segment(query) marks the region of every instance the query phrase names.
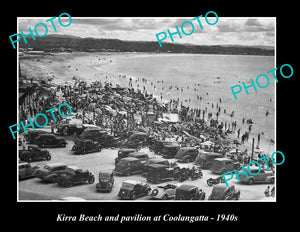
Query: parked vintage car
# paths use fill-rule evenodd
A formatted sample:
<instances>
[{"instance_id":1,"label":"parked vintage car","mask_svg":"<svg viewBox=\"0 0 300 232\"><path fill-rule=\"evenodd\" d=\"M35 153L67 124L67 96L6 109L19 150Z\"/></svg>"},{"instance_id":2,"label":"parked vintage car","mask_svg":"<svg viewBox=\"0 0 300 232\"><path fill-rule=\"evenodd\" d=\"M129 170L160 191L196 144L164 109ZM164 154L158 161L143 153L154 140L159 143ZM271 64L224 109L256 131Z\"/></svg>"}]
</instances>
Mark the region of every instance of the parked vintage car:
<instances>
[{"instance_id":1,"label":"parked vintage car","mask_svg":"<svg viewBox=\"0 0 300 232\"><path fill-rule=\"evenodd\" d=\"M128 154L134 152L138 151L136 150L138 149L128 148L122 148L118 150L118 157L115 158L115 164L117 164L118 163L120 159L128 157Z\"/></svg>"},{"instance_id":2,"label":"parked vintage car","mask_svg":"<svg viewBox=\"0 0 300 232\"><path fill-rule=\"evenodd\" d=\"M68 166L64 171L63 173L59 173L57 177L57 183L60 185L68 188L73 186L75 184L81 183L88 182L88 184L93 184L95 180L95 178L93 174L87 170L83 170L83 169L76 166Z\"/></svg>"},{"instance_id":3,"label":"parked vintage car","mask_svg":"<svg viewBox=\"0 0 300 232\"><path fill-rule=\"evenodd\" d=\"M28 143L34 143L35 138L41 135L46 134L51 134L51 133L46 131L40 130L30 130L32 131L28 131L27 134L24 135L25 138Z\"/></svg>"},{"instance_id":4,"label":"parked vintage car","mask_svg":"<svg viewBox=\"0 0 300 232\"><path fill-rule=\"evenodd\" d=\"M168 183L164 185L160 185L155 188L151 191L149 195L150 195L152 199L159 200L166 200L173 199L175 198L175 194L177 186L176 184L175 184Z\"/></svg>"},{"instance_id":5,"label":"parked vintage car","mask_svg":"<svg viewBox=\"0 0 300 232\"><path fill-rule=\"evenodd\" d=\"M67 165L62 163L53 163L45 165L42 167L40 167L35 170L35 176L39 178L43 181L46 182L50 182L55 183L57 179L57 175L60 173L63 173L66 169Z\"/></svg>"},{"instance_id":6,"label":"parked vintage car","mask_svg":"<svg viewBox=\"0 0 300 232\"><path fill-rule=\"evenodd\" d=\"M210 169L213 173L219 174L223 174L230 171L235 170L233 169L240 170L238 169L242 166L241 165L240 163L228 158L216 158L215 160L214 158L212 165Z\"/></svg>"},{"instance_id":7,"label":"parked vintage car","mask_svg":"<svg viewBox=\"0 0 300 232\"><path fill-rule=\"evenodd\" d=\"M99 128L96 128L91 127L87 128L76 138L81 139L91 139L91 140L99 142L100 145L105 148L108 147L118 147L119 145L119 138L117 138L113 136L108 134L108 132Z\"/></svg>"},{"instance_id":8,"label":"parked vintage car","mask_svg":"<svg viewBox=\"0 0 300 232\"><path fill-rule=\"evenodd\" d=\"M145 174L147 171L147 166L151 164L160 164L165 165L171 168L178 167L178 164L175 162L169 162L167 159L159 157L155 157L157 158L152 158L148 159L144 165Z\"/></svg>"},{"instance_id":9,"label":"parked vintage car","mask_svg":"<svg viewBox=\"0 0 300 232\"><path fill-rule=\"evenodd\" d=\"M140 159L139 159L132 157L128 157L120 160L115 166L114 173L118 175L124 175L129 176L133 174L142 173L144 170L144 166Z\"/></svg>"},{"instance_id":10,"label":"parked vintage car","mask_svg":"<svg viewBox=\"0 0 300 232\"><path fill-rule=\"evenodd\" d=\"M168 141L155 139L155 141L154 139L152 145L149 146L149 150L154 152L156 154L160 154L162 151L165 145L172 144L174 143L170 141Z\"/></svg>"},{"instance_id":11,"label":"parked vintage car","mask_svg":"<svg viewBox=\"0 0 300 232\"><path fill-rule=\"evenodd\" d=\"M201 169L210 169L212 164L213 160L217 158L222 158L223 156L223 155L219 153L207 152L199 152L199 153L195 161L195 165L199 165Z\"/></svg>"},{"instance_id":12,"label":"parked vintage car","mask_svg":"<svg viewBox=\"0 0 300 232\"><path fill-rule=\"evenodd\" d=\"M72 151L75 151L76 154L84 154L94 152L100 152L102 148L100 144L98 142L88 139L84 139L86 140L74 140L74 146L72 147Z\"/></svg>"},{"instance_id":13,"label":"parked vintage car","mask_svg":"<svg viewBox=\"0 0 300 232\"><path fill-rule=\"evenodd\" d=\"M176 152L175 159L176 159L180 162L189 163L189 162L193 162L196 158L197 157L199 152L197 147L181 147L177 153Z\"/></svg>"},{"instance_id":14,"label":"parked vintage car","mask_svg":"<svg viewBox=\"0 0 300 232\"><path fill-rule=\"evenodd\" d=\"M151 191L151 187L146 183L134 180L128 180L122 182L122 185L117 196L121 198L121 199L130 200L134 200L140 197L147 196L150 192Z\"/></svg>"},{"instance_id":15,"label":"parked vintage car","mask_svg":"<svg viewBox=\"0 0 300 232\"><path fill-rule=\"evenodd\" d=\"M114 178L113 171L111 170L103 170L99 172L99 183L96 184L96 191L101 192L111 192L114 184Z\"/></svg>"},{"instance_id":16,"label":"parked vintage car","mask_svg":"<svg viewBox=\"0 0 300 232\"><path fill-rule=\"evenodd\" d=\"M52 134L42 134L34 139L34 144L36 144L41 147L66 147L67 142L66 141L64 138L61 138L56 136Z\"/></svg>"},{"instance_id":17,"label":"parked vintage car","mask_svg":"<svg viewBox=\"0 0 300 232\"><path fill-rule=\"evenodd\" d=\"M204 200L206 195L204 191L196 186L192 185L190 185L184 184L176 188L175 195L175 200Z\"/></svg>"},{"instance_id":18,"label":"parked vintage car","mask_svg":"<svg viewBox=\"0 0 300 232\"><path fill-rule=\"evenodd\" d=\"M29 163L25 162L21 162L18 164L19 172L19 180L22 180L27 178L34 177L34 169Z\"/></svg>"},{"instance_id":19,"label":"parked vintage car","mask_svg":"<svg viewBox=\"0 0 300 232\"><path fill-rule=\"evenodd\" d=\"M242 183L251 184L262 183L273 184L275 181L275 176L274 172L270 170L266 170L262 169L259 171L260 170L256 167L250 167L250 171L250 172L247 169L248 177L248 179L245 175L241 175L239 176L241 184ZM251 173L249 172L254 173L260 172L259 174L255 175L249 174Z\"/></svg>"},{"instance_id":20,"label":"parked vintage car","mask_svg":"<svg viewBox=\"0 0 300 232\"><path fill-rule=\"evenodd\" d=\"M82 133L82 132L85 128L81 125L73 124L63 124L57 127L57 129L56 134L61 135L66 135L64 136L73 135L75 132L78 135Z\"/></svg>"},{"instance_id":21,"label":"parked vintage car","mask_svg":"<svg viewBox=\"0 0 300 232\"><path fill-rule=\"evenodd\" d=\"M20 160L28 162L38 161L41 160L51 160L51 156L49 151L47 150L42 150L36 145L32 145L34 144L27 146L27 150L19 150L19 156Z\"/></svg>"},{"instance_id":22,"label":"parked vintage car","mask_svg":"<svg viewBox=\"0 0 300 232\"><path fill-rule=\"evenodd\" d=\"M227 187L225 183L221 183L216 185L215 185L212 190L211 194L208 198L208 200L239 200L240 196L240 190L235 188L234 184Z\"/></svg>"},{"instance_id":23,"label":"parked vintage car","mask_svg":"<svg viewBox=\"0 0 300 232\"><path fill-rule=\"evenodd\" d=\"M164 145L161 152L160 153L163 157L169 159L174 158L178 151L179 151L180 147L178 144L171 143L173 144L168 144Z\"/></svg>"},{"instance_id":24,"label":"parked vintage car","mask_svg":"<svg viewBox=\"0 0 300 232\"><path fill-rule=\"evenodd\" d=\"M151 164L147 165L147 171L145 175L147 179L147 181L153 183L158 184L164 181L166 181L175 180L176 176L176 168L170 168L166 165L160 164Z\"/></svg>"}]
</instances>

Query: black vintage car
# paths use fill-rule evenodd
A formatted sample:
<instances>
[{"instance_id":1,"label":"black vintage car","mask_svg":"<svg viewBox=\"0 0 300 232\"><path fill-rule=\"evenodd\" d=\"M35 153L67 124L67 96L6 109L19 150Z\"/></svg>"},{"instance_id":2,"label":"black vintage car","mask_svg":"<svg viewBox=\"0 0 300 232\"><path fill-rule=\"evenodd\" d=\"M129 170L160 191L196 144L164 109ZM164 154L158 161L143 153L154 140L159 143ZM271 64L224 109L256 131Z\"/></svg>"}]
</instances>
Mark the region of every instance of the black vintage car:
<instances>
[{"instance_id":1,"label":"black vintage car","mask_svg":"<svg viewBox=\"0 0 300 232\"><path fill-rule=\"evenodd\" d=\"M58 184L65 187L72 187L74 184L83 183L87 181L89 185L90 184L93 184L95 180L95 178L93 174L87 170L84 170L76 166L69 166L63 171L65 172L61 173L58 174L56 179Z\"/></svg>"},{"instance_id":2,"label":"black vintage car","mask_svg":"<svg viewBox=\"0 0 300 232\"><path fill-rule=\"evenodd\" d=\"M138 149L142 149L141 148L150 144L152 139L154 138L150 137L149 136L147 133L141 132L133 132L128 138L128 139L121 144L122 146L122 147Z\"/></svg>"},{"instance_id":3,"label":"black vintage car","mask_svg":"<svg viewBox=\"0 0 300 232\"><path fill-rule=\"evenodd\" d=\"M51 160L51 156L49 151L47 150L42 150L36 145L32 145L28 146L27 150L19 150L19 157L21 161L30 162L42 160Z\"/></svg>"},{"instance_id":4,"label":"black vintage car","mask_svg":"<svg viewBox=\"0 0 300 232\"><path fill-rule=\"evenodd\" d=\"M100 144L99 143L92 140L87 139L85 140L74 140L74 146L72 147L72 151L75 151L76 154L84 154L94 152L100 152L102 148Z\"/></svg>"},{"instance_id":5,"label":"black vintage car","mask_svg":"<svg viewBox=\"0 0 300 232\"><path fill-rule=\"evenodd\" d=\"M151 190L151 187L146 183L134 180L126 180L128 181L123 181L122 185L117 196L121 198L119 199L131 200L135 200L135 199L140 197L147 196Z\"/></svg>"},{"instance_id":6,"label":"black vintage car","mask_svg":"<svg viewBox=\"0 0 300 232\"><path fill-rule=\"evenodd\" d=\"M163 157L169 159L174 158L180 148L181 147L177 144L168 144L164 145L161 152L160 153Z\"/></svg>"},{"instance_id":7,"label":"black vintage car","mask_svg":"<svg viewBox=\"0 0 300 232\"><path fill-rule=\"evenodd\" d=\"M78 137L78 139L90 139L97 142L102 145L101 146L105 148L110 147L118 147L119 145L119 138L117 138L111 135L109 135L107 131L102 130L98 128L86 128Z\"/></svg>"},{"instance_id":8,"label":"black vintage car","mask_svg":"<svg viewBox=\"0 0 300 232\"><path fill-rule=\"evenodd\" d=\"M42 134L34 139L34 144L36 144L41 147L66 147L67 142L66 141L64 138L60 138L52 134Z\"/></svg>"},{"instance_id":9,"label":"black vintage car","mask_svg":"<svg viewBox=\"0 0 300 232\"><path fill-rule=\"evenodd\" d=\"M176 188L175 196L175 200L204 200L206 195L204 191L202 189L198 189L198 187L191 185L184 184Z\"/></svg>"},{"instance_id":10,"label":"black vintage car","mask_svg":"<svg viewBox=\"0 0 300 232\"><path fill-rule=\"evenodd\" d=\"M114 171L115 174L120 175L124 175L128 176L144 172L144 166L140 159L139 159L132 157L128 157L120 160L116 165Z\"/></svg>"},{"instance_id":11,"label":"black vintage car","mask_svg":"<svg viewBox=\"0 0 300 232\"><path fill-rule=\"evenodd\" d=\"M66 135L64 136L73 135L75 132L78 135L82 133L82 132L85 128L81 125L73 124L62 124L64 125L60 125L57 129L56 134L61 135Z\"/></svg>"},{"instance_id":12,"label":"black vintage car","mask_svg":"<svg viewBox=\"0 0 300 232\"><path fill-rule=\"evenodd\" d=\"M176 174L176 169L178 168L170 168L166 165L160 164L151 164L147 165L147 170L146 175L147 181L156 184L158 184L164 181L168 181L175 180Z\"/></svg>"},{"instance_id":13,"label":"black vintage car","mask_svg":"<svg viewBox=\"0 0 300 232\"><path fill-rule=\"evenodd\" d=\"M189 162L193 162L196 158L197 157L199 152L197 147L181 147L177 153L176 152L175 159L176 159L180 162L189 163Z\"/></svg>"},{"instance_id":14,"label":"black vintage car","mask_svg":"<svg viewBox=\"0 0 300 232\"><path fill-rule=\"evenodd\" d=\"M149 150L154 152L156 154L160 154L163 150L165 145L169 145L174 143L170 141L168 141L155 139L152 144L153 145L149 146Z\"/></svg>"},{"instance_id":15,"label":"black vintage car","mask_svg":"<svg viewBox=\"0 0 300 232\"><path fill-rule=\"evenodd\" d=\"M219 153L207 152L200 152L196 158L195 163L195 164L200 166L203 169L210 169L214 159L218 158L222 158L223 156L223 155Z\"/></svg>"},{"instance_id":16,"label":"black vintage car","mask_svg":"<svg viewBox=\"0 0 300 232\"><path fill-rule=\"evenodd\" d=\"M211 194L208 198L208 200L239 200L240 196L240 190L235 188L235 186L233 185L227 187L225 183L222 183L215 185L212 190Z\"/></svg>"},{"instance_id":17,"label":"black vintage car","mask_svg":"<svg viewBox=\"0 0 300 232\"><path fill-rule=\"evenodd\" d=\"M96 184L96 191L101 192L111 192L114 184L114 180L113 171L111 170L103 170L99 172L99 183Z\"/></svg>"},{"instance_id":18,"label":"black vintage car","mask_svg":"<svg viewBox=\"0 0 300 232\"><path fill-rule=\"evenodd\" d=\"M118 150L118 157L115 158L115 164L117 164L118 163L120 159L128 157L128 154L134 152L138 151L136 150L138 149L128 148L122 148Z\"/></svg>"},{"instance_id":19,"label":"black vintage car","mask_svg":"<svg viewBox=\"0 0 300 232\"><path fill-rule=\"evenodd\" d=\"M34 140L39 136L45 134L51 134L51 133L46 131L40 130L30 130L32 131L28 131L28 133L24 135L25 138L28 143L34 143Z\"/></svg>"}]
</instances>

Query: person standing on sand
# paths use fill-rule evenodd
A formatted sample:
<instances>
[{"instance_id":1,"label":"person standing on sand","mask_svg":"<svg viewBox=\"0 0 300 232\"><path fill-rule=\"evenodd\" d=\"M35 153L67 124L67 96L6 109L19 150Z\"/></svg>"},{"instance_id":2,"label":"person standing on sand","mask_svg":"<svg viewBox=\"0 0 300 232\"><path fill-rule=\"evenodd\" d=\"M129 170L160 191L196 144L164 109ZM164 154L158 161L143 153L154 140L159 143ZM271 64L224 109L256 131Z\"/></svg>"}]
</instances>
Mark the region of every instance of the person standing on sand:
<instances>
[{"instance_id":1,"label":"person standing on sand","mask_svg":"<svg viewBox=\"0 0 300 232\"><path fill-rule=\"evenodd\" d=\"M238 140L239 139L240 133L240 127L237 132L238 136Z\"/></svg>"}]
</instances>

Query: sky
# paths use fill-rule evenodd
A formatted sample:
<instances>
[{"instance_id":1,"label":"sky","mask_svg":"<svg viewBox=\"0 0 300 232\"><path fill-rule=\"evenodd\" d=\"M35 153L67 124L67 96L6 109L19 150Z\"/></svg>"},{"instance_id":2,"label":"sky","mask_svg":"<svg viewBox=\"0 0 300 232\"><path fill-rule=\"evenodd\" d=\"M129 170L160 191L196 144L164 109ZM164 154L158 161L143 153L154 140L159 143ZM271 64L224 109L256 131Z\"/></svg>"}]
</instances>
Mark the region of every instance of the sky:
<instances>
[{"instance_id":1,"label":"sky","mask_svg":"<svg viewBox=\"0 0 300 232\"><path fill-rule=\"evenodd\" d=\"M194 27L194 32L190 35L184 35L181 30L182 39L177 35L173 35L174 43L186 43L200 45L235 45L258 46L264 45L267 46L275 46L275 39L276 17L219 17L217 23L213 25L207 24L204 17L200 18L203 29L201 29L197 20L193 20L196 16L191 17L126 17L112 18L104 17L100 18L88 17L72 17L72 23L68 27L63 27L58 23L58 18L52 19L57 31L55 32L50 22L45 22L48 18L34 17L19 17L19 31L23 31L24 34L29 33L29 26L34 31L35 25L39 23L45 23L48 28L48 35L53 34L78 36L84 38L86 37L115 39L135 41L157 41L156 34L163 32L167 33L168 28L172 34L176 30L175 25L180 29L183 22L190 21ZM186 33L190 33L193 27L186 22L184 29ZM41 35L45 33L45 28L41 25L37 27L37 32ZM208 21L213 24L216 20L213 14L209 14ZM61 17L61 23L67 25L69 21L69 17ZM168 35L164 42L172 42L169 35Z\"/></svg>"}]
</instances>

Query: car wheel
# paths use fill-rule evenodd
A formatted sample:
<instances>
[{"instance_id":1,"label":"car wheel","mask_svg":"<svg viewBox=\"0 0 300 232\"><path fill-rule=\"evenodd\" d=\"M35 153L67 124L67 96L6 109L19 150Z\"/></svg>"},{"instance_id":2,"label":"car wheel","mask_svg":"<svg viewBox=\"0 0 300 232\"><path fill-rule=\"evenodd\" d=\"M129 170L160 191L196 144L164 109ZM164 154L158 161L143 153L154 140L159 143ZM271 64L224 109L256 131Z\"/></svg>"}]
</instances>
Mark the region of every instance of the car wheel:
<instances>
[{"instance_id":1,"label":"car wheel","mask_svg":"<svg viewBox=\"0 0 300 232\"><path fill-rule=\"evenodd\" d=\"M64 143L63 142L62 147L66 147L66 143Z\"/></svg>"},{"instance_id":2,"label":"car wheel","mask_svg":"<svg viewBox=\"0 0 300 232\"><path fill-rule=\"evenodd\" d=\"M181 200L185 200L185 197L182 195L181 195L176 199Z\"/></svg>"},{"instance_id":3,"label":"car wheel","mask_svg":"<svg viewBox=\"0 0 300 232\"><path fill-rule=\"evenodd\" d=\"M185 161L186 163L190 163L190 161L191 163L190 158L186 158Z\"/></svg>"},{"instance_id":4,"label":"car wheel","mask_svg":"<svg viewBox=\"0 0 300 232\"><path fill-rule=\"evenodd\" d=\"M88 179L88 183L91 184L93 184L95 180L94 176L90 176Z\"/></svg>"},{"instance_id":5,"label":"car wheel","mask_svg":"<svg viewBox=\"0 0 300 232\"><path fill-rule=\"evenodd\" d=\"M50 181L50 182L55 183L57 182L57 176L53 176Z\"/></svg>"},{"instance_id":6,"label":"car wheel","mask_svg":"<svg viewBox=\"0 0 300 232\"><path fill-rule=\"evenodd\" d=\"M51 160L51 156L49 155L47 155L46 158L46 160Z\"/></svg>"},{"instance_id":7,"label":"car wheel","mask_svg":"<svg viewBox=\"0 0 300 232\"><path fill-rule=\"evenodd\" d=\"M82 151L82 154L86 154L86 150L84 148Z\"/></svg>"},{"instance_id":8,"label":"car wheel","mask_svg":"<svg viewBox=\"0 0 300 232\"><path fill-rule=\"evenodd\" d=\"M66 181L64 184L65 187L69 188L73 186L73 182L71 181Z\"/></svg>"},{"instance_id":9,"label":"car wheel","mask_svg":"<svg viewBox=\"0 0 300 232\"><path fill-rule=\"evenodd\" d=\"M255 182L253 178L249 179L248 183L251 185L255 183L253 182Z\"/></svg>"},{"instance_id":10,"label":"car wheel","mask_svg":"<svg viewBox=\"0 0 300 232\"><path fill-rule=\"evenodd\" d=\"M131 171L127 171L125 174L125 176L130 176L131 175Z\"/></svg>"},{"instance_id":11,"label":"car wheel","mask_svg":"<svg viewBox=\"0 0 300 232\"><path fill-rule=\"evenodd\" d=\"M207 184L208 186L212 186L213 185L213 181L211 180L207 180Z\"/></svg>"},{"instance_id":12,"label":"car wheel","mask_svg":"<svg viewBox=\"0 0 300 232\"><path fill-rule=\"evenodd\" d=\"M131 199L134 200L137 198L135 194L132 194Z\"/></svg>"},{"instance_id":13,"label":"car wheel","mask_svg":"<svg viewBox=\"0 0 300 232\"><path fill-rule=\"evenodd\" d=\"M29 157L28 160L28 162L32 162L32 157Z\"/></svg>"},{"instance_id":14,"label":"car wheel","mask_svg":"<svg viewBox=\"0 0 300 232\"><path fill-rule=\"evenodd\" d=\"M162 200L168 200L168 198L169 198L167 194L165 194L164 196L163 194Z\"/></svg>"}]
</instances>

